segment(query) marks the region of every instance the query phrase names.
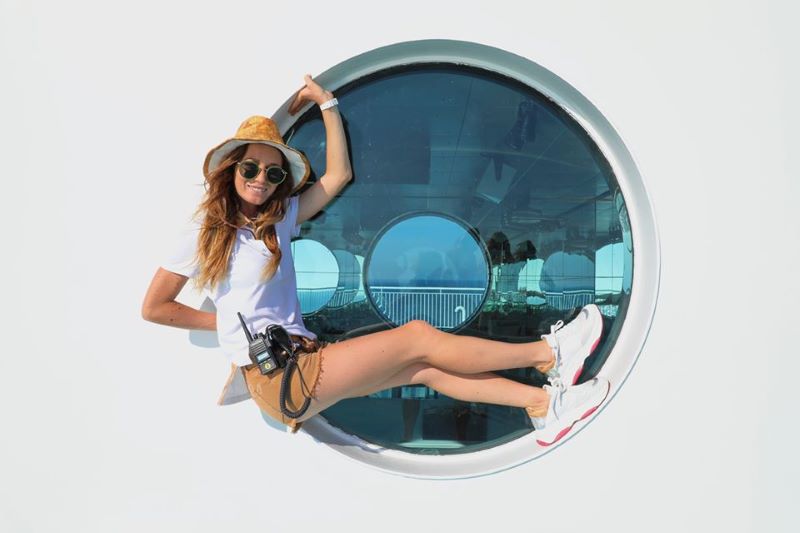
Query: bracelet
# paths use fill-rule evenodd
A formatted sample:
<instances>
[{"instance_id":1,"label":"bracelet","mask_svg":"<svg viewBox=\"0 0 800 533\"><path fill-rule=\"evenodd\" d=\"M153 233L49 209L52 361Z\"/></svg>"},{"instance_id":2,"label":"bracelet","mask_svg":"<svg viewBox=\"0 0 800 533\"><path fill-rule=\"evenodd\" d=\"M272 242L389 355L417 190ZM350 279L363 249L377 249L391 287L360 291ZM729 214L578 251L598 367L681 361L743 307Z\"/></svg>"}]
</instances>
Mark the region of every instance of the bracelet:
<instances>
[{"instance_id":1,"label":"bracelet","mask_svg":"<svg viewBox=\"0 0 800 533\"><path fill-rule=\"evenodd\" d=\"M320 109L321 110L325 110L337 105L338 105L338 101L335 97L319 105Z\"/></svg>"}]
</instances>

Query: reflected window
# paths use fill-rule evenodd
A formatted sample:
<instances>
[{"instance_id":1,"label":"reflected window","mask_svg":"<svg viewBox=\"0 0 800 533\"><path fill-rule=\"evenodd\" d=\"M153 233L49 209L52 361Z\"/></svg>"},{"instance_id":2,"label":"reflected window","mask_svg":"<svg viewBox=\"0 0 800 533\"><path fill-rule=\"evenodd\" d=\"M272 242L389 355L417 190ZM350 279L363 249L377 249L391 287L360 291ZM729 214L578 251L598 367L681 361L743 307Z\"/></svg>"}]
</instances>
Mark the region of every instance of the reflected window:
<instances>
[{"instance_id":1,"label":"reflected window","mask_svg":"<svg viewBox=\"0 0 800 533\"><path fill-rule=\"evenodd\" d=\"M326 306L331 309L341 308L354 301L356 295L358 290L361 277L361 267L355 256L351 253L345 250L332 250L337 264L339 274L335 292Z\"/></svg>"},{"instance_id":2,"label":"reflected window","mask_svg":"<svg viewBox=\"0 0 800 533\"><path fill-rule=\"evenodd\" d=\"M442 330L517 343L540 338L556 320L568 320L574 309L592 301L600 305L605 318L604 336L591 361L587 361L581 380L589 379L601 368L619 332L628 305L633 259L627 210L612 168L588 133L554 101L521 82L471 65L417 63L378 71L337 88L336 93L350 145L354 179L321 214L301 225L303 239L322 243L330 263L309 260L304 267L308 281L302 290L328 291L325 304L305 307L306 325L324 341L332 342L391 328L414 319L425 319ZM322 413L326 421L344 432L385 447L421 454L460 454L505 444L533 430L523 409L458 401L421 386L398 388L340 402ZM313 106L287 130L287 142L307 155L314 171L307 187L325 172L325 133L319 109ZM532 367L496 372L507 378L539 386L547 381ZM329 274L324 283L313 276L316 271Z\"/></svg>"},{"instance_id":3,"label":"reflected window","mask_svg":"<svg viewBox=\"0 0 800 533\"><path fill-rule=\"evenodd\" d=\"M354 298L353 302L361 302L366 300L366 296L364 284L364 278L363 274L364 270L364 263L365 259L362 255L355 254L355 257L358 263L359 271L359 282L358 289Z\"/></svg>"},{"instance_id":4,"label":"reflected window","mask_svg":"<svg viewBox=\"0 0 800 533\"><path fill-rule=\"evenodd\" d=\"M416 319L421 319L440 329L451 330L459 328L473 318L485 299L489 283L489 266L485 251L480 242L466 225L446 216L433 214L417 214L392 221L385 230L379 233L369 254L366 272L366 291L377 312L395 327Z\"/></svg>"},{"instance_id":5,"label":"reflected window","mask_svg":"<svg viewBox=\"0 0 800 533\"><path fill-rule=\"evenodd\" d=\"M291 243L292 255L294 259L296 273L298 297L302 314L307 315L313 314L327 305L336 293L340 276L338 263L333 253L321 243L310 239L303 239Z\"/></svg>"}]
</instances>

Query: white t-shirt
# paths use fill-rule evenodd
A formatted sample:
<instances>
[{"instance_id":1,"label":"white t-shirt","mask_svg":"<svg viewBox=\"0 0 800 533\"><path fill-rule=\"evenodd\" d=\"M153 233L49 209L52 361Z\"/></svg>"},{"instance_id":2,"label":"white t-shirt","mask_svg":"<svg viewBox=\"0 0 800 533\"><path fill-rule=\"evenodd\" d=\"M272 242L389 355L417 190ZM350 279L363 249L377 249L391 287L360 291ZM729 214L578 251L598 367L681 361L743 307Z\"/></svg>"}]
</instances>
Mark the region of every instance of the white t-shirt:
<instances>
[{"instance_id":1,"label":"white t-shirt","mask_svg":"<svg viewBox=\"0 0 800 533\"><path fill-rule=\"evenodd\" d=\"M257 239L250 229L238 229L230 260L228 274L209 295L217 308L217 331L220 347L231 362L239 367L251 363L248 354L248 343L238 318L237 311L243 315L252 333L263 332L268 324L280 324L291 334L303 336L314 339L316 335L309 331L303 323L297 292L295 272L290 243L291 237L300 235L297 219L299 201L297 196L289 198L285 218L274 225L282 257L274 276L265 282L261 281L261 274L271 254L262 240ZM196 222L181 235L175 254L161 268L192 278L196 276L198 269L195 259L200 224Z\"/></svg>"}]
</instances>

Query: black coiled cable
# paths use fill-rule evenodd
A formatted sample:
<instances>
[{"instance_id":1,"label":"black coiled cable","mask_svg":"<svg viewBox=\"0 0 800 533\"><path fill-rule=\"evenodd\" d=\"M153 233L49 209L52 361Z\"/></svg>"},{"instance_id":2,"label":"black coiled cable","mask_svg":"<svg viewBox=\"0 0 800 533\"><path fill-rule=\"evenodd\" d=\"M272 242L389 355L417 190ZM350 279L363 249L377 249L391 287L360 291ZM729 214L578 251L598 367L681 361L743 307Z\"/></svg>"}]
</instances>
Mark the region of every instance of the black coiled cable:
<instances>
[{"instance_id":1,"label":"black coiled cable","mask_svg":"<svg viewBox=\"0 0 800 533\"><path fill-rule=\"evenodd\" d=\"M305 382L301 371L298 365L297 357L294 351L285 347L288 356L282 379L280 394L280 407L283 414L288 417L295 419L299 418L306 412L309 407L311 399L311 395ZM304 390L305 401L299 409L295 411L290 410L286 404L286 393L289 389L291 385L291 375L296 368L300 374L302 387Z\"/></svg>"}]
</instances>

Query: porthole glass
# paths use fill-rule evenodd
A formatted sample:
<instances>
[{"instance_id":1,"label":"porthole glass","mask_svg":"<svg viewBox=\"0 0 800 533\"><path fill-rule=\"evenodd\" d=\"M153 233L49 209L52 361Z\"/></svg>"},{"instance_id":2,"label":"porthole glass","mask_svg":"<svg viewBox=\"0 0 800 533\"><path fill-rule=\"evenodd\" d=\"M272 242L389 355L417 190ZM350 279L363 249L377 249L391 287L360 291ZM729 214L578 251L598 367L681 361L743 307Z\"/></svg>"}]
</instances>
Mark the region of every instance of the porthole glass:
<instances>
[{"instance_id":1,"label":"porthole glass","mask_svg":"<svg viewBox=\"0 0 800 533\"><path fill-rule=\"evenodd\" d=\"M629 153L603 116L567 83L532 62L490 47L451 41L428 41L393 45L347 61L320 77L336 93L347 134L355 179L322 213L302 225L301 238L316 241L337 255L336 297L306 318L306 325L324 341L333 342L387 329L414 319L426 319L441 330L516 343L538 339L558 320L568 320L581 305L598 303L604 316L604 335L578 381L607 371L613 388L623 381L646 337L658 287L658 242L649 202ZM339 402L305 424L309 432L347 454L383 468L413 475L458 476L501 469L544 453L535 443L533 427L523 409L456 400L421 386L405 386ZM306 154L313 170L308 186L325 173L325 132L317 106L298 116L278 113L286 141ZM531 367L496 372L510 379L539 387L546 378ZM479 295L456 306L443 295L451 290ZM619 343L628 347L624 355L610 362L609 356ZM445 463L431 459L443 455L451 456ZM413 291L426 293L414 301ZM445 289L432 297L433 287Z\"/></svg>"},{"instance_id":2,"label":"porthole glass","mask_svg":"<svg viewBox=\"0 0 800 533\"><path fill-rule=\"evenodd\" d=\"M464 224L445 216L433 214L418 214L391 221L387 228L379 233L369 254L365 275L367 293L374 308L390 325L399 326L416 319L421 319L442 330L455 330L467 323L482 305L489 287L489 267L485 251L477 237Z\"/></svg>"},{"instance_id":3,"label":"porthole glass","mask_svg":"<svg viewBox=\"0 0 800 533\"><path fill-rule=\"evenodd\" d=\"M303 225L303 236L320 241L333 250L340 271L336 292L324 309L305 322L324 340L333 341L422 319L441 329L512 342L536 339L581 306L598 301L603 304L611 336L606 336L583 380L602 366L625 297L620 283L597 286L598 277L606 279L603 248L621 240L620 206L615 205L616 178L595 144L567 113L530 87L478 69L454 65L418 65L375 73L336 92L349 135L355 180L319 219ZM374 442L416 453L463 453L502 443L533 430L522 409L462 402L406 386L388 395L346 400L325 411L324 416L336 426ZM310 110L289 132L290 143L307 154L318 176L324 171L325 139L318 109ZM497 372L515 380L541 386L545 378L532 368ZM354 254L365 254L366 301L355 302L360 268ZM414 426L410 434L400 435L400 429Z\"/></svg>"}]
</instances>

